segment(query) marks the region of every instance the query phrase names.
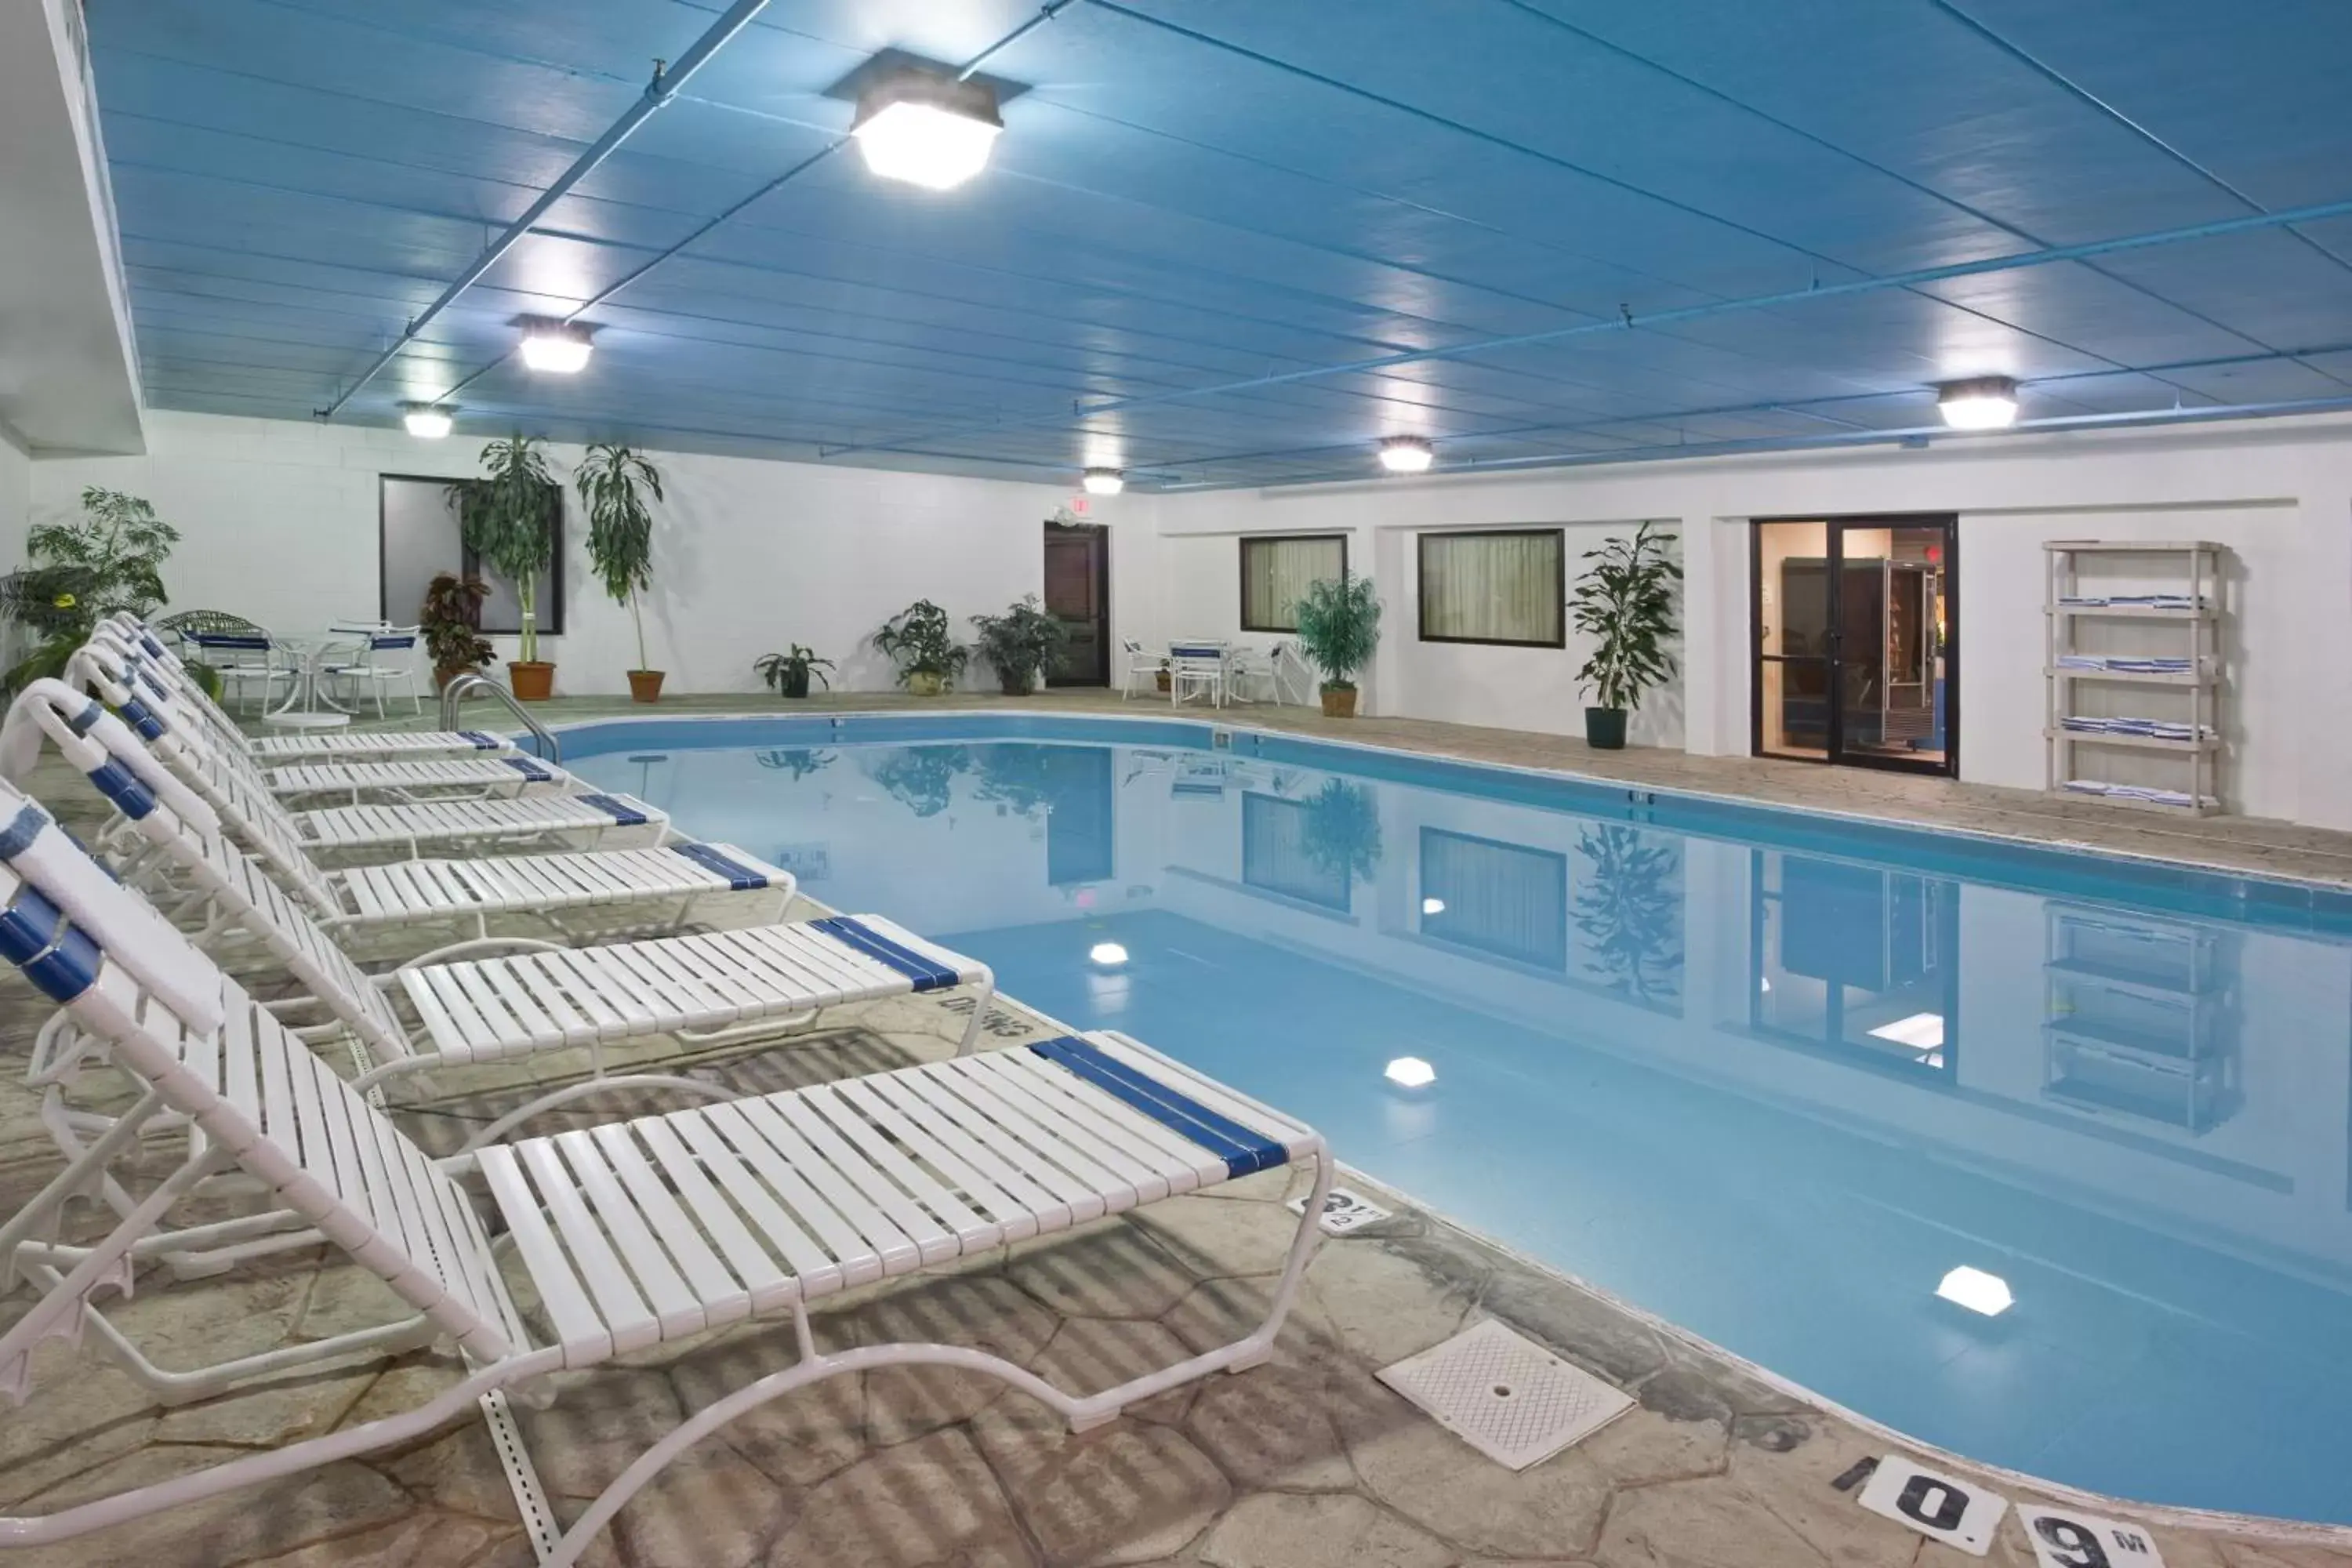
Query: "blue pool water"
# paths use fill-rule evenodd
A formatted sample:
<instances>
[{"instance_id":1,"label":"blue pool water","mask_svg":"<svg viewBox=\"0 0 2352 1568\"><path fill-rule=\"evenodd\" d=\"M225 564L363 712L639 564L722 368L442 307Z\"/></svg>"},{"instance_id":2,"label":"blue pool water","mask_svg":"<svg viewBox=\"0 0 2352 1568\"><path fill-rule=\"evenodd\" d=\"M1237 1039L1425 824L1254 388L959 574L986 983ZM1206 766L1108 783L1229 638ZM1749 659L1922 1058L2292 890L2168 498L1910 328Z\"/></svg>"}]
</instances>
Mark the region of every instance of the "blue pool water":
<instances>
[{"instance_id":1,"label":"blue pool water","mask_svg":"<svg viewBox=\"0 0 2352 1568\"><path fill-rule=\"evenodd\" d=\"M2352 1403L2352 899L2324 890L1322 745L1174 721L943 717L607 724L565 736L578 772L667 807L683 827L790 866L827 903L883 912L992 965L1006 991L1076 1026L1118 1026L1318 1125L1342 1158L1488 1233L1918 1438L2073 1484L2149 1500L2352 1523L2340 1432ZM2005 1280L2015 1305L1988 1319L1937 1298L1938 1281L1963 1265ZM1408 1091L1383 1075L1400 1057L1431 1063L1436 1080ZM1127 950L1121 965L1089 960L1103 942Z\"/></svg>"}]
</instances>

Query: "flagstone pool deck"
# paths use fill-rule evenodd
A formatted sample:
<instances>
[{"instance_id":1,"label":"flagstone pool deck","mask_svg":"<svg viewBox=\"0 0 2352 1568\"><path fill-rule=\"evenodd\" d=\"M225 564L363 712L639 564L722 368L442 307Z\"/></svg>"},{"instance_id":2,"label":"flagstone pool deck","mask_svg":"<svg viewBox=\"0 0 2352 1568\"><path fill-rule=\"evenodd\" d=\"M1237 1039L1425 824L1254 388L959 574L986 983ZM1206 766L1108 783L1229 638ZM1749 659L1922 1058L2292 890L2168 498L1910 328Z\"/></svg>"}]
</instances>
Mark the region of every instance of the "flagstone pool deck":
<instances>
[{"instance_id":1,"label":"flagstone pool deck","mask_svg":"<svg viewBox=\"0 0 2352 1568\"><path fill-rule=\"evenodd\" d=\"M1753 1374L1726 1357L1388 1194L1394 1218L1322 1246L1271 1364L1167 1394L1084 1436L997 1382L940 1368L871 1372L814 1385L745 1416L695 1449L634 1500L585 1561L630 1568L976 1568L1181 1563L1223 1568L1435 1568L1580 1563L1612 1568L1955 1568L1971 1559L1866 1511L1833 1483L1865 1458L1906 1451L2022 1502L2058 1495L1896 1443ZM918 1339L984 1347L1077 1392L1097 1389L1233 1336L1258 1318L1295 1219L1280 1204L1304 1185L1298 1173L1273 1173L829 1300L814 1316L825 1347ZM527 1568L534 1561L484 1426L471 1418L419 1442L50 1546L0 1554L0 1566ZM29 1401L0 1415L0 1509L34 1513L411 1408L457 1375L454 1360L429 1352L284 1378L230 1395L159 1411L92 1340L42 1347ZM1498 1319L1634 1396L1636 1408L1581 1444L1520 1474L1493 1465L1376 1382L1373 1373L1484 1318ZM794 1358L789 1323L740 1325L555 1379L551 1403L518 1410L547 1492L571 1513L685 1415ZM397 1315L388 1292L326 1250L270 1258L190 1285L151 1278L112 1316L168 1367L311 1340ZM971 1004L952 994L841 1008L793 1040L682 1062L674 1041L635 1044L612 1058L712 1074L741 1091L774 1089L948 1056ZM2121 1502L2103 1511L2147 1521L2170 1568L2352 1568L2352 1532L2177 1517ZM434 1077L400 1112L419 1141L444 1151L522 1091L585 1071L576 1054ZM0 1211L11 1211L56 1168L29 1090L0 1079ZM46 1008L13 972L0 981L0 1037L21 1054ZM51 759L28 782L71 826L94 826L82 784ZM1046 1026L1006 998L986 1036L989 1049L1021 1044ZM2034 1557L2012 1511L1986 1561L2022 1568ZM749 900L711 910L722 921L755 918ZM614 1097L604 1114L663 1108Z\"/></svg>"}]
</instances>

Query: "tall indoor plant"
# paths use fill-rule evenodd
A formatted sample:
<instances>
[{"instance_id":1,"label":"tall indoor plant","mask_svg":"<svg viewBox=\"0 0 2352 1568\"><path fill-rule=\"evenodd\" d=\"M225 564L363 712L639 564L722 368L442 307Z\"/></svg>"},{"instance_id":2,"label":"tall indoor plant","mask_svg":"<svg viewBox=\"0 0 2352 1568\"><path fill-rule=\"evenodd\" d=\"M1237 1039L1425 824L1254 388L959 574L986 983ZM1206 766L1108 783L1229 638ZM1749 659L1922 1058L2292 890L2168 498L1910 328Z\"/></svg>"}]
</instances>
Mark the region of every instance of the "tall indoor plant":
<instances>
[{"instance_id":1,"label":"tall indoor plant","mask_svg":"<svg viewBox=\"0 0 2352 1568\"><path fill-rule=\"evenodd\" d=\"M156 517L148 500L93 485L81 492L82 518L72 521L38 524L26 531L26 550L32 565L12 579L10 609L42 640L39 647L5 677L10 690L37 679L58 676L102 616L124 610L144 617L162 605L168 596L159 571L181 534Z\"/></svg>"},{"instance_id":2,"label":"tall indoor plant","mask_svg":"<svg viewBox=\"0 0 2352 1568\"><path fill-rule=\"evenodd\" d=\"M1684 574L1668 550L1678 536L1654 531L1654 524L1644 521L1631 540L1615 536L1582 556L1592 563L1580 574L1570 600L1576 630L1595 639L1593 649L1578 673L1579 690L1592 692L1598 704L1585 708L1587 744L1605 750L1624 747L1628 714L1645 691L1672 679L1676 663L1665 645L1675 636L1675 587Z\"/></svg>"},{"instance_id":3,"label":"tall indoor plant","mask_svg":"<svg viewBox=\"0 0 2352 1568\"><path fill-rule=\"evenodd\" d=\"M632 615L639 654L636 666L626 672L633 699L640 703L657 700L666 672L648 668L638 595L650 584L650 552L653 520L646 500L665 500L660 473L641 453L621 444L591 444L573 479L590 514L587 550L593 566L614 602L627 604Z\"/></svg>"},{"instance_id":4,"label":"tall indoor plant","mask_svg":"<svg viewBox=\"0 0 2352 1568\"><path fill-rule=\"evenodd\" d=\"M1068 646L1071 634L1066 622L1041 609L1037 596L1030 594L999 616L981 615L970 617L978 631L977 650L998 672L1002 690L1008 696L1026 695L1041 682L1046 670Z\"/></svg>"},{"instance_id":5,"label":"tall indoor plant","mask_svg":"<svg viewBox=\"0 0 2352 1568\"><path fill-rule=\"evenodd\" d=\"M485 445L480 456L483 478L452 483L449 491L459 509L462 538L468 550L514 584L520 613L519 658L508 664L514 696L522 700L543 700L551 695L554 664L539 659L537 613L538 575L548 564L556 531L551 525L551 507L561 507L561 492L548 468L540 438L517 434Z\"/></svg>"},{"instance_id":6,"label":"tall indoor plant","mask_svg":"<svg viewBox=\"0 0 2352 1568\"><path fill-rule=\"evenodd\" d=\"M968 650L953 642L948 612L928 599L919 600L887 622L872 637L873 645L898 666L898 678L913 696L937 696L962 670L969 658Z\"/></svg>"},{"instance_id":7,"label":"tall indoor plant","mask_svg":"<svg viewBox=\"0 0 2352 1568\"><path fill-rule=\"evenodd\" d=\"M1381 606L1369 577L1349 575L1315 582L1298 600L1295 610L1298 643L1308 660L1324 673L1319 693L1325 715L1335 718L1353 717L1359 695L1352 676L1370 662L1377 647Z\"/></svg>"}]
</instances>

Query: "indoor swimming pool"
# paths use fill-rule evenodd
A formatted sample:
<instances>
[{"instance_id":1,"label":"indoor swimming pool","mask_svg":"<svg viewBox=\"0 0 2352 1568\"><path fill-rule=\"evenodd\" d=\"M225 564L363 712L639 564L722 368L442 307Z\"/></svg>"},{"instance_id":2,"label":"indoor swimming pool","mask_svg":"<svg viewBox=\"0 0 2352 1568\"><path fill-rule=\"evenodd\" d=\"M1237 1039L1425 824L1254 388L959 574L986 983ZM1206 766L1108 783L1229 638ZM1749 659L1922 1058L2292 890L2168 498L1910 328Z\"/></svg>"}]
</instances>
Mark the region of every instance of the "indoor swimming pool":
<instances>
[{"instance_id":1,"label":"indoor swimming pool","mask_svg":"<svg viewBox=\"0 0 2352 1568\"><path fill-rule=\"evenodd\" d=\"M731 842L794 871L810 895L845 910L877 910L992 965L1005 992L1077 1027L1118 1026L1319 1126L1341 1158L1450 1215L1916 1438L2069 1484L2152 1501L2352 1523L2339 1434L2352 1398L2352 897L2321 889L1160 720L940 716L603 723L565 731L566 762L600 785L640 794L696 836Z\"/></svg>"}]
</instances>

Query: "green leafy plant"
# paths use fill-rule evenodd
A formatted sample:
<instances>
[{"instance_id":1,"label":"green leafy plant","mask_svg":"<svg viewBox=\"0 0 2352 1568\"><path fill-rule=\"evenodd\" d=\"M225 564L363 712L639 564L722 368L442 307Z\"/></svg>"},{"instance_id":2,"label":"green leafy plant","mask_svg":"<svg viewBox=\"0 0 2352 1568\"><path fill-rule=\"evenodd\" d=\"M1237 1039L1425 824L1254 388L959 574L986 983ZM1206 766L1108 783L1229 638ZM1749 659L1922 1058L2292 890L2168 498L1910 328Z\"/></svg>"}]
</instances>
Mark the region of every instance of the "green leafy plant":
<instances>
[{"instance_id":1,"label":"green leafy plant","mask_svg":"<svg viewBox=\"0 0 2352 1568\"><path fill-rule=\"evenodd\" d=\"M43 643L5 678L11 691L36 679L62 674L66 662L103 616L125 611L144 618L169 597L159 573L180 532L157 518L148 500L93 485L81 493L82 518L68 522L37 524L26 531L26 549L32 566L16 576L10 606Z\"/></svg>"},{"instance_id":2,"label":"green leafy plant","mask_svg":"<svg viewBox=\"0 0 2352 1568\"><path fill-rule=\"evenodd\" d=\"M1672 679L1676 663L1665 646L1676 634L1675 591L1684 574L1667 550L1678 536L1656 532L1651 523L1643 521L1631 540L1612 537L1598 549L1583 552L1583 559L1593 563L1580 575L1570 600L1575 629L1597 641L1578 676L1579 689L1591 691L1603 710L1632 710L1645 691Z\"/></svg>"},{"instance_id":3,"label":"green leafy plant","mask_svg":"<svg viewBox=\"0 0 2352 1568\"><path fill-rule=\"evenodd\" d=\"M555 483L548 468L540 438L517 434L486 444L479 457L484 478L453 482L447 490L459 510L464 545L514 585L520 614L519 663L538 663L537 591L539 574L550 562L554 532L551 512Z\"/></svg>"},{"instance_id":4,"label":"green leafy plant","mask_svg":"<svg viewBox=\"0 0 2352 1568\"><path fill-rule=\"evenodd\" d=\"M1684 903L1678 848L1671 842L1620 824L1581 830L1577 848L1590 868L1575 894L1573 921L1584 940L1582 963L1594 979L1647 1003L1668 1003L1679 997L1684 954L1682 938Z\"/></svg>"},{"instance_id":5,"label":"green leafy plant","mask_svg":"<svg viewBox=\"0 0 2352 1568\"><path fill-rule=\"evenodd\" d=\"M755 760L761 767L787 773L795 781L823 770L837 760L835 752L808 748L776 748L755 752Z\"/></svg>"},{"instance_id":6,"label":"green leafy plant","mask_svg":"<svg viewBox=\"0 0 2352 1568\"><path fill-rule=\"evenodd\" d=\"M1010 606L1002 616L979 615L970 617L978 631L977 652L998 670L1002 689L1006 695L1025 695L1047 668L1067 647L1072 634L1066 623L1041 609L1037 596L1031 594Z\"/></svg>"},{"instance_id":7,"label":"green leafy plant","mask_svg":"<svg viewBox=\"0 0 2352 1568\"><path fill-rule=\"evenodd\" d=\"M1302 802L1307 811L1301 835L1301 847L1309 859L1333 876L1368 879L1376 874L1384 848L1376 799L1369 789L1337 777L1328 780L1315 795Z\"/></svg>"},{"instance_id":8,"label":"green leafy plant","mask_svg":"<svg viewBox=\"0 0 2352 1568\"><path fill-rule=\"evenodd\" d=\"M754 668L769 688L788 698L806 698L812 678L829 689L829 681L819 670L835 668L832 661L815 656L814 648L793 642L784 654L770 653L755 661Z\"/></svg>"},{"instance_id":9,"label":"green leafy plant","mask_svg":"<svg viewBox=\"0 0 2352 1568\"><path fill-rule=\"evenodd\" d=\"M969 752L961 746L921 746L892 749L869 768L869 777L919 817L929 817L946 810L952 802L953 779L972 766Z\"/></svg>"},{"instance_id":10,"label":"green leafy plant","mask_svg":"<svg viewBox=\"0 0 2352 1568\"><path fill-rule=\"evenodd\" d=\"M964 669L970 652L954 642L948 613L930 600L919 600L885 624L871 638L875 647L895 662L900 684L915 686L915 678L943 687Z\"/></svg>"},{"instance_id":11,"label":"green leafy plant","mask_svg":"<svg viewBox=\"0 0 2352 1568\"><path fill-rule=\"evenodd\" d=\"M611 598L630 607L639 651L638 670L648 668L638 595L650 584L652 517L646 500L665 500L660 473L642 454L623 444L590 444L573 479L589 510L588 555Z\"/></svg>"},{"instance_id":12,"label":"green leafy plant","mask_svg":"<svg viewBox=\"0 0 2352 1568\"><path fill-rule=\"evenodd\" d=\"M445 685L457 674L488 666L496 649L478 631L479 608L490 590L480 579L443 571L431 579L420 608L420 628L439 683Z\"/></svg>"},{"instance_id":13,"label":"green leafy plant","mask_svg":"<svg viewBox=\"0 0 2352 1568\"><path fill-rule=\"evenodd\" d=\"M1315 582L1298 600L1295 609L1297 640L1302 652L1322 673L1326 689L1355 690L1354 675L1370 662L1379 642L1379 626L1382 606L1369 577L1351 575Z\"/></svg>"}]
</instances>

